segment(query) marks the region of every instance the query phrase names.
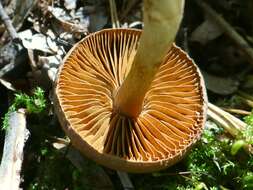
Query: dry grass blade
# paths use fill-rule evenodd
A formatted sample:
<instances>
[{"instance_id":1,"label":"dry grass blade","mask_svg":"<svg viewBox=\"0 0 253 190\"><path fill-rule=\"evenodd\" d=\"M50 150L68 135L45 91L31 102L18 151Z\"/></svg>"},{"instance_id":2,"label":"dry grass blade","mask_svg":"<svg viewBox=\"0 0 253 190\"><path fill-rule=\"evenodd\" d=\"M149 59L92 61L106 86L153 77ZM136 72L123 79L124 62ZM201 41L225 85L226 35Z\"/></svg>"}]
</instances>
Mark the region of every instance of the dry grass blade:
<instances>
[{"instance_id":1,"label":"dry grass blade","mask_svg":"<svg viewBox=\"0 0 253 190\"><path fill-rule=\"evenodd\" d=\"M110 7L111 19L112 24L112 28L119 28L120 26L117 12L117 8L116 5L115 0L109 0Z\"/></svg>"},{"instance_id":2,"label":"dry grass blade","mask_svg":"<svg viewBox=\"0 0 253 190\"><path fill-rule=\"evenodd\" d=\"M226 108L222 107L223 110L228 112L231 113L242 115L250 115L251 113L251 112L239 109L230 108Z\"/></svg>"},{"instance_id":3,"label":"dry grass blade","mask_svg":"<svg viewBox=\"0 0 253 190\"><path fill-rule=\"evenodd\" d=\"M235 139L242 138L241 135L244 130L246 130L247 124L229 113L214 105L210 103L208 103L208 116L227 131L230 135L234 137ZM251 145L246 143L244 146L245 151L249 154L253 154L253 149ZM246 139L241 139L244 140Z\"/></svg>"},{"instance_id":4,"label":"dry grass blade","mask_svg":"<svg viewBox=\"0 0 253 190\"><path fill-rule=\"evenodd\" d=\"M243 129L244 131L246 127L246 123L245 123L239 119L229 113L214 105L210 103L208 103L208 116L212 118L213 120L219 124L228 132L234 137L238 137L237 136Z\"/></svg>"}]
</instances>

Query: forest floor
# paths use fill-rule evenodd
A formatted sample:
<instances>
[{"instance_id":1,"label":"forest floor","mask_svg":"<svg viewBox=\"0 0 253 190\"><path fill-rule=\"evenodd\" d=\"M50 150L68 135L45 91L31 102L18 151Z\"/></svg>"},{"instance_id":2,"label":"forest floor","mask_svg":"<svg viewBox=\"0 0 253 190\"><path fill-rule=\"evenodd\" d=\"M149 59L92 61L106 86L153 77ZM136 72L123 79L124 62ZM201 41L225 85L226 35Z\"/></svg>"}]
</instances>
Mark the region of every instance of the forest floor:
<instances>
[{"instance_id":1,"label":"forest floor","mask_svg":"<svg viewBox=\"0 0 253 190\"><path fill-rule=\"evenodd\" d=\"M177 36L176 44L186 51L194 60L199 67L204 77L208 93L208 101L231 115L227 116L222 111L219 116L223 120L223 124L214 119L208 118L204 132L201 139L181 162L163 171L145 174L138 174L122 173L103 167L84 157L75 149L69 145L69 141L62 129L54 112L52 97L57 70L64 56L73 45L90 33L117 25L124 28L142 28L142 2L138 0L107 1L100 0L2 0L3 9L9 16L15 32L7 32L6 25L2 22L0 30L0 116L3 130L0 130L0 158L2 157L5 138L7 113L23 107L31 113L26 116L27 126L30 134L24 148L20 187L25 190L38 190L125 189L147 190L154 189L174 190L193 189L219 189L226 190L253 189L253 156L251 151L244 148L253 144L253 78L253 24L252 20L253 4L252 0L230 0L212 1L186 0L184 18ZM224 125L237 128L236 117L247 126L234 137ZM110 6L110 2L116 2L116 7ZM18 36L14 35L16 30Z\"/></svg>"}]
</instances>

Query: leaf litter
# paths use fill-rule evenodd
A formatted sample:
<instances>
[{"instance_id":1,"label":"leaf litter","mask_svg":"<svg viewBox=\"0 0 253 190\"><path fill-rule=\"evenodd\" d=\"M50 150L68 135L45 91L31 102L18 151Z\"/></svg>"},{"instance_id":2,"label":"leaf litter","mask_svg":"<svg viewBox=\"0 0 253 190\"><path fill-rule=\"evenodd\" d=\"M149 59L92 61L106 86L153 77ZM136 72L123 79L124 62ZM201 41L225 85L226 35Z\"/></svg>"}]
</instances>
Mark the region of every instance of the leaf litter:
<instances>
[{"instance_id":1,"label":"leaf litter","mask_svg":"<svg viewBox=\"0 0 253 190\"><path fill-rule=\"evenodd\" d=\"M105 189L124 189L115 171L103 168L82 157L75 152L69 151L65 144L58 148L54 147L59 138L66 139L53 112L51 103L54 81L59 67L65 54L75 43L88 34L104 28L112 27L110 15L109 2L104 0L28 0L22 1L12 0L2 2L22 42L22 52L20 57L18 48L14 45L5 29L4 25L0 26L0 76L1 94L6 98L0 99L1 105L1 119L18 96L13 94L19 92L18 97L25 96L27 100L37 86L43 88L48 103L46 107L47 113L43 115L33 114L27 118L31 132L31 137L27 145L22 172L23 181L21 185L22 189L91 189L102 188L96 185L101 181ZM151 174L140 175L136 174L128 174L135 189L253 189L253 157L244 150L244 144L252 144L252 113L245 118L237 112L232 114L247 124L246 130L241 132L236 138L231 135L213 120L208 120L202 138L183 161L167 170ZM245 47L238 46L212 18L206 16L202 9L193 1L187 1L185 13L185 19L182 25L177 38L177 44L187 44L189 52L204 73L209 95L209 101L229 110L233 108L250 112L253 107L251 96L253 92L251 63L244 51ZM222 15L243 38L247 40L250 49L252 44L253 25L248 23L253 5L251 1L247 0L242 3L238 0L220 1L216 3L209 0L208 4ZM140 0L124 1L115 1L117 5L117 11L121 27L143 28ZM189 34L187 38L182 37L185 32L186 27ZM9 69L3 70L4 66L14 64ZM248 96L243 96L239 91L247 92ZM240 97L240 101L235 101L235 96ZM89 172L84 172L87 167Z\"/></svg>"}]
</instances>

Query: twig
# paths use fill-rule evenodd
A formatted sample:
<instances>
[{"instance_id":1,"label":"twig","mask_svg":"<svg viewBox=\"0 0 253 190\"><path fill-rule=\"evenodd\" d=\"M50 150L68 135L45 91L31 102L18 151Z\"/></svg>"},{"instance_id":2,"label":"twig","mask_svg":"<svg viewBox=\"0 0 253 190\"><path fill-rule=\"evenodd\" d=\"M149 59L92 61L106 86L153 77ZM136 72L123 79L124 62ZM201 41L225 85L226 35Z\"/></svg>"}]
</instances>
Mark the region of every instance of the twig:
<instances>
[{"instance_id":1,"label":"twig","mask_svg":"<svg viewBox=\"0 0 253 190\"><path fill-rule=\"evenodd\" d=\"M6 28L8 31L13 41L18 42L20 42L21 41L12 23L10 18L9 17L6 13L2 5L1 0L0 2L0 14L1 20L5 23L3 24L7 27Z\"/></svg>"},{"instance_id":2,"label":"twig","mask_svg":"<svg viewBox=\"0 0 253 190\"><path fill-rule=\"evenodd\" d=\"M2 68L0 70L0 78L2 78L5 74L9 72L15 68L16 64L15 62L10 62L10 63L6 65Z\"/></svg>"},{"instance_id":3,"label":"twig","mask_svg":"<svg viewBox=\"0 0 253 190\"><path fill-rule=\"evenodd\" d=\"M222 109L230 113L233 113L241 115L250 115L251 113L251 112L239 109L230 108L226 108L222 107Z\"/></svg>"},{"instance_id":4,"label":"twig","mask_svg":"<svg viewBox=\"0 0 253 190\"><path fill-rule=\"evenodd\" d=\"M237 137L240 132L246 128L246 123L245 123L239 119L229 113L228 113L220 108L210 103L208 103L208 116L211 117L214 121L220 125L228 132L234 137Z\"/></svg>"},{"instance_id":5,"label":"twig","mask_svg":"<svg viewBox=\"0 0 253 190\"><path fill-rule=\"evenodd\" d=\"M195 0L196 2L210 18L211 19L224 30L225 33L239 46L245 53L248 57L250 63L253 64L253 50L246 40L235 30L234 29L231 25L214 10L206 3L202 0Z\"/></svg>"},{"instance_id":6,"label":"twig","mask_svg":"<svg viewBox=\"0 0 253 190\"><path fill-rule=\"evenodd\" d=\"M241 138L241 136L240 136L242 133L246 128L247 124L229 113L228 113L220 108L210 103L208 103L208 116L218 124L222 127L232 136L236 139ZM246 143L244 146L244 150L249 154L253 154L253 149L251 145ZM244 140L246 139L242 139L240 140Z\"/></svg>"},{"instance_id":7,"label":"twig","mask_svg":"<svg viewBox=\"0 0 253 190\"><path fill-rule=\"evenodd\" d=\"M23 63L23 61L18 61L17 57L22 58L26 57L24 55L26 54L22 54L22 56L19 56L18 53L24 53L21 51L25 49L22 43L22 41L19 37L9 17L6 13L2 5L1 1L0 0L0 17L4 24L12 40L12 42L8 43L3 47L2 46L0 55L2 59L1 58L1 63L6 61L7 64L0 70L0 78L1 78L6 74L14 69L14 68ZM6 52L11 52L10 54L5 52L5 50L9 50Z\"/></svg>"},{"instance_id":8,"label":"twig","mask_svg":"<svg viewBox=\"0 0 253 190\"><path fill-rule=\"evenodd\" d=\"M29 134L29 132L26 128L26 120L25 113L23 109L21 109L16 112L11 113L10 115L8 128L6 130L5 141L4 146L3 155L0 168L0 189L3 190L19 190L19 185L21 181L20 177L21 167L23 159L23 150L25 142L28 138Z\"/></svg>"},{"instance_id":9,"label":"twig","mask_svg":"<svg viewBox=\"0 0 253 190\"><path fill-rule=\"evenodd\" d=\"M133 190L135 189L127 173L119 171L117 171L117 173L123 186L123 189L126 190Z\"/></svg>"}]
</instances>

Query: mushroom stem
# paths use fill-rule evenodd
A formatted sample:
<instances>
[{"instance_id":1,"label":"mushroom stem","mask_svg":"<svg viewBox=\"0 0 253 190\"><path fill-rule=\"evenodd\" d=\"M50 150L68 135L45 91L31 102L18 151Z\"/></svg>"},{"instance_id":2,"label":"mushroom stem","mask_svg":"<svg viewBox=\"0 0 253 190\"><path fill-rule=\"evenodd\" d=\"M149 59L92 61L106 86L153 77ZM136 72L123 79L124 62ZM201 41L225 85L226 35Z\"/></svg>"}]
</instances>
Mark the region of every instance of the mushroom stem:
<instances>
[{"instance_id":1,"label":"mushroom stem","mask_svg":"<svg viewBox=\"0 0 253 190\"><path fill-rule=\"evenodd\" d=\"M131 68L126 78L116 94L114 102L114 106L117 112L119 112L130 117L137 117L140 113L142 109L145 95L148 90L153 79L161 63L167 52L171 47L173 43L183 16L184 0L155 0L157 1L149 0L144 0L144 30L141 36L139 45Z\"/></svg>"}]
</instances>

